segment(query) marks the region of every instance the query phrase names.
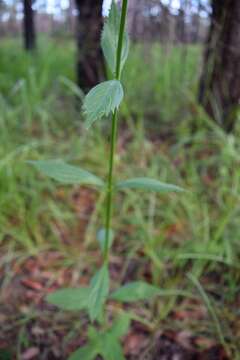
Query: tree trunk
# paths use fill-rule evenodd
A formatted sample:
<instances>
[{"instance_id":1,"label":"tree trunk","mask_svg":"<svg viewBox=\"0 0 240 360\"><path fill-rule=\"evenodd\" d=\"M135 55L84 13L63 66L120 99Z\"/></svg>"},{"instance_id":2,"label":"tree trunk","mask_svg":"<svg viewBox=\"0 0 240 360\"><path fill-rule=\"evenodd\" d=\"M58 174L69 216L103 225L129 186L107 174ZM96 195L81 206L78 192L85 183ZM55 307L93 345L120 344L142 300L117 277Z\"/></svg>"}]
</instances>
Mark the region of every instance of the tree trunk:
<instances>
[{"instance_id":1,"label":"tree trunk","mask_svg":"<svg viewBox=\"0 0 240 360\"><path fill-rule=\"evenodd\" d=\"M74 6L73 0L69 0L69 6L67 12L67 28L69 32L69 29L72 34L74 30L74 18L73 14Z\"/></svg>"},{"instance_id":2,"label":"tree trunk","mask_svg":"<svg viewBox=\"0 0 240 360\"><path fill-rule=\"evenodd\" d=\"M183 44L184 44L186 39L185 28L185 5L186 5L184 0L181 0L180 3L180 7L178 13L176 27L176 31L177 39L178 43Z\"/></svg>"},{"instance_id":3,"label":"tree trunk","mask_svg":"<svg viewBox=\"0 0 240 360\"><path fill-rule=\"evenodd\" d=\"M212 0L212 11L211 24L204 59L203 71L200 83L199 99L209 115L222 125L225 130L229 132L233 130L240 99L240 0Z\"/></svg>"},{"instance_id":4,"label":"tree trunk","mask_svg":"<svg viewBox=\"0 0 240 360\"><path fill-rule=\"evenodd\" d=\"M78 12L77 29L77 42L78 46L77 67L77 78L79 87L84 91L87 91L98 83L103 79L104 71L104 65L100 42L103 21L102 16L102 10L103 0L75 0Z\"/></svg>"},{"instance_id":5,"label":"tree trunk","mask_svg":"<svg viewBox=\"0 0 240 360\"><path fill-rule=\"evenodd\" d=\"M200 28L200 24L201 14L200 16L201 8L201 1L199 0L198 1L197 13L193 14L192 17L191 21L192 25L192 29L191 40L194 44L197 44L200 40L199 32Z\"/></svg>"},{"instance_id":6,"label":"tree trunk","mask_svg":"<svg viewBox=\"0 0 240 360\"><path fill-rule=\"evenodd\" d=\"M34 50L36 47L35 26L34 28L34 12L32 7L33 3L33 0L24 0L24 16L23 20L24 36L24 45L26 50L29 51Z\"/></svg>"}]
</instances>

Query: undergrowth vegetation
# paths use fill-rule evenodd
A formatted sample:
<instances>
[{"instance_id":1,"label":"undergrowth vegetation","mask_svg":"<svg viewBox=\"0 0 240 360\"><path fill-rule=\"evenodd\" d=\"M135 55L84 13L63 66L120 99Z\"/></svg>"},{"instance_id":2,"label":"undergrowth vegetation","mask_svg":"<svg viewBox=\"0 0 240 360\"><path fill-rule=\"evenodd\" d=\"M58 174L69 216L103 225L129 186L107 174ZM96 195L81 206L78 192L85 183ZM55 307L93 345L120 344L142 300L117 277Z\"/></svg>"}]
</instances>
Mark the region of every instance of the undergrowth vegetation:
<instances>
[{"instance_id":1,"label":"undergrowth vegetation","mask_svg":"<svg viewBox=\"0 0 240 360\"><path fill-rule=\"evenodd\" d=\"M121 108L121 127L118 141L115 172L127 178L145 175L171 183L175 183L188 190L186 196L147 194L139 195L129 191L128 196L117 195L114 212L119 216L112 221L117 234L115 246L125 259L119 277L124 280L130 264L134 263L134 278L150 278L153 283L164 288L193 289L193 284L185 274L190 271L199 281L207 293L211 306L209 321L198 327L198 321L190 318L186 324L178 321L171 325L177 328L192 327L195 332L205 332L211 337L226 338L227 348L238 356L238 334L233 330L235 318L239 312L239 307L235 300L239 291L239 215L240 209L239 188L240 174L239 159L240 141L238 125L234 134L227 135L203 113L194 100L199 71L201 49L194 47L174 47L164 48L157 44L147 45L134 45L126 66L123 80L126 90L126 99ZM32 57L23 53L17 40L9 39L2 43L0 53L0 218L1 265L15 259L20 260L47 250L53 250L61 253L62 263L82 268L90 262L90 273L94 273L97 260L91 255L97 251L96 234L104 219L103 196L92 190L63 187L31 170L26 160L33 159L38 160L58 158L93 171L102 177L106 177L106 160L109 149L106 137L110 135L107 122L95 125L95 132L86 133L78 107L82 100L82 93L74 84L74 44L65 40L41 39L37 55ZM167 321L169 314L176 310L177 295L153 304L158 321ZM210 306L203 300L209 311Z\"/></svg>"}]
</instances>

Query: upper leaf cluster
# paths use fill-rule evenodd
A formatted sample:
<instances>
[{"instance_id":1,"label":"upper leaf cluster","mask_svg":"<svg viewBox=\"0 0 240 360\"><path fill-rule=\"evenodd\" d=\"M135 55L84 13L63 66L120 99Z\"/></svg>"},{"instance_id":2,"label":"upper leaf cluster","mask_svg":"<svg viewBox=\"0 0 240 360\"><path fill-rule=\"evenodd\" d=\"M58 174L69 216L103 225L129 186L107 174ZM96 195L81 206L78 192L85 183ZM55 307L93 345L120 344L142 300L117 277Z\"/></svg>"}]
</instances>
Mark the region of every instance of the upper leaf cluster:
<instances>
[{"instance_id":1,"label":"upper leaf cluster","mask_svg":"<svg viewBox=\"0 0 240 360\"><path fill-rule=\"evenodd\" d=\"M87 95L84 100L83 109L84 116L86 120L85 125L87 129L96 121L101 119L102 117L107 116L112 112L113 113L119 106L123 99L124 94L122 85L120 81L120 75L128 56L129 50L129 38L125 29L124 31L121 45L121 51L118 53L121 16L116 4L113 0L109 14L109 15L105 22L101 40L101 45L108 66L113 76L114 80L106 81L99 84L92 89ZM119 66L120 73L117 75L117 63Z\"/></svg>"},{"instance_id":2,"label":"upper leaf cluster","mask_svg":"<svg viewBox=\"0 0 240 360\"><path fill-rule=\"evenodd\" d=\"M105 22L104 27L102 34L101 44L104 55L109 68L114 76L116 76L117 56L118 43L120 24L121 19L120 18L120 14L116 4L113 0L112 3L108 18ZM129 38L126 30L124 31L122 49L120 63L120 72L121 72L127 59L129 51Z\"/></svg>"}]
</instances>

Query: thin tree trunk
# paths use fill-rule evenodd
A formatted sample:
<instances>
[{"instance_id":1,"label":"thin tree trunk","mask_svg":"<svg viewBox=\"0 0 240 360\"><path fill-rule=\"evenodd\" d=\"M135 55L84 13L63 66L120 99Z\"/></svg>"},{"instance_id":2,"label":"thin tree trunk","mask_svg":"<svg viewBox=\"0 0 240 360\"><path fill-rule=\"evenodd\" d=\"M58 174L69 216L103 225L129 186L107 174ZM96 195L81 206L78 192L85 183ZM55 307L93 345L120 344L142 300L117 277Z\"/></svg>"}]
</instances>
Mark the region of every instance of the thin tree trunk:
<instances>
[{"instance_id":1,"label":"thin tree trunk","mask_svg":"<svg viewBox=\"0 0 240 360\"><path fill-rule=\"evenodd\" d=\"M186 33L185 24L185 7L186 5L184 0L181 0L180 3L180 7L178 12L176 28L177 37L178 43L183 44L184 44L186 39L186 36L185 31Z\"/></svg>"},{"instance_id":2,"label":"thin tree trunk","mask_svg":"<svg viewBox=\"0 0 240 360\"><path fill-rule=\"evenodd\" d=\"M225 130L229 132L233 130L237 111L240 99L240 0L212 0L212 12L211 25L207 42L205 54L204 58L203 71L200 83L199 98L200 102L204 107L209 115L221 124Z\"/></svg>"},{"instance_id":3,"label":"thin tree trunk","mask_svg":"<svg viewBox=\"0 0 240 360\"><path fill-rule=\"evenodd\" d=\"M100 44L100 40L103 22L102 15L102 10L103 0L75 0L78 12L77 29L77 42L78 46L77 65L77 78L78 84L83 91L87 91L103 79L104 71L104 63Z\"/></svg>"},{"instance_id":4,"label":"thin tree trunk","mask_svg":"<svg viewBox=\"0 0 240 360\"><path fill-rule=\"evenodd\" d=\"M73 11L74 7L73 0L69 0L69 7L67 11L67 25L68 31L69 29L72 34L74 30L74 20Z\"/></svg>"},{"instance_id":5,"label":"thin tree trunk","mask_svg":"<svg viewBox=\"0 0 240 360\"><path fill-rule=\"evenodd\" d=\"M193 15L192 20L192 34L191 39L194 44L198 43L200 39L199 34L200 24L201 14L200 16L201 6L201 2L202 1L198 0L198 9L197 13Z\"/></svg>"},{"instance_id":6,"label":"thin tree trunk","mask_svg":"<svg viewBox=\"0 0 240 360\"><path fill-rule=\"evenodd\" d=\"M34 1L30 0L24 0L23 4L24 6L24 16L23 20L24 40L24 44L25 48L27 51L31 51L35 49L36 47L36 40L34 22L34 12L32 6Z\"/></svg>"}]
</instances>

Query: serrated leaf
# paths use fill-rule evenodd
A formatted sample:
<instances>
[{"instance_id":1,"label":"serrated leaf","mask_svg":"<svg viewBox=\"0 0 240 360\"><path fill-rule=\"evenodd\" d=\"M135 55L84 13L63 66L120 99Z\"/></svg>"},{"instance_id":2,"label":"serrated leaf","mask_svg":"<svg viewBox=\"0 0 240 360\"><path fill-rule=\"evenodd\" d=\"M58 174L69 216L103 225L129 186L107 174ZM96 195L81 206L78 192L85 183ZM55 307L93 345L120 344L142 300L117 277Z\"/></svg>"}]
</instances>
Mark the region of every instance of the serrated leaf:
<instances>
[{"instance_id":1,"label":"serrated leaf","mask_svg":"<svg viewBox=\"0 0 240 360\"><path fill-rule=\"evenodd\" d=\"M129 314L124 313L121 315L116 319L114 321L110 330L108 331L116 338L120 338L127 334L127 333L129 330L130 325L131 321Z\"/></svg>"},{"instance_id":2,"label":"serrated leaf","mask_svg":"<svg viewBox=\"0 0 240 360\"><path fill-rule=\"evenodd\" d=\"M104 182L101 179L87 171L75 166L69 165L61 160L50 160L46 161L29 161L29 163L34 165L37 169L45 175L55 180L64 184L79 184L94 185L100 187L104 186Z\"/></svg>"},{"instance_id":3,"label":"serrated leaf","mask_svg":"<svg viewBox=\"0 0 240 360\"><path fill-rule=\"evenodd\" d=\"M110 295L110 299L115 300L121 302L133 302L145 300L151 300L153 297L158 296L164 297L179 296L194 298L192 294L188 292L183 290L173 289L162 289L157 287L141 281L132 282L125 285L121 287L114 292Z\"/></svg>"},{"instance_id":4,"label":"serrated leaf","mask_svg":"<svg viewBox=\"0 0 240 360\"><path fill-rule=\"evenodd\" d=\"M154 179L148 178L142 177L144 178L136 178L130 179L117 183L116 188L116 189L120 190L129 189L136 189L152 191L160 193L176 192L180 192L184 191L183 189L175 185L164 183Z\"/></svg>"},{"instance_id":5,"label":"serrated leaf","mask_svg":"<svg viewBox=\"0 0 240 360\"><path fill-rule=\"evenodd\" d=\"M53 293L49 294L47 297L47 301L63 310L75 311L85 309L87 309L90 290L91 289L87 288L82 287L84 288L70 288L62 289L58 290Z\"/></svg>"},{"instance_id":6,"label":"serrated leaf","mask_svg":"<svg viewBox=\"0 0 240 360\"><path fill-rule=\"evenodd\" d=\"M120 25L121 16L115 1L112 1L111 9L110 10L109 15L105 22L101 40L102 49L106 60L109 67L113 75L116 69L118 40ZM124 65L128 56L129 50L129 38L126 30L124 33L121 60L120 70L122 71Z\"/></svg>"},{"instance_id":7,"label":"serrated leaf","mask_svg":"<svg viewBox=\"0 0 240 360\"><path fill-rule=\"evenodd\" d=\"M83 108L83 112L86 119L85 125L87 129L97 120L101 119L104 116L108 116L112 112L119 107L124 95L122 85L120 81L116 80L111 80L109 81L103 82L98 85L91 90L86 96L84 100Z\"/></svg>"},{"instance_id":8,"label":"serrated leaf","mask_svg":"<svg viewBox=\"0 0 240 360\"><path fill-rule=\"evenodd\" d=\"M91 321L93 321L97 319L100 315L102 310L102 308L105 303L108 296L109 290L109 274L108 269L106 265L104 265L95 275L92 279L90 285L90 291L88 304L88 308Z\"/></svg>"},{"instance_id":9,"label":"serrated leaf","mask_svg":"<svg viewBox=\"0 0 240 360\"><path fill-rule=\"evenodd\" d=\"M97 239L99 243L102 252L103 254L105 246L106 238L106 230L107 229L103 228L99 230L97 234ZM108 248L110 249L112 245L114 238L114 233L112 229L110 229L109 236L109 244Z\"/></svg>"},{"instance_id":10,"label":"serrated leaf","mask_svg":"<svg viewBox=\"0 0 240 360\"><path fill-rule=\"evenodd\" d=\"M89 343L89 344L85 346L80 348L77 350L72 354L70 356L68 359L69 360L95 360L95 359L98 354L98 349L95 345L94 343Z\"/></svg>"}]
</instances>

